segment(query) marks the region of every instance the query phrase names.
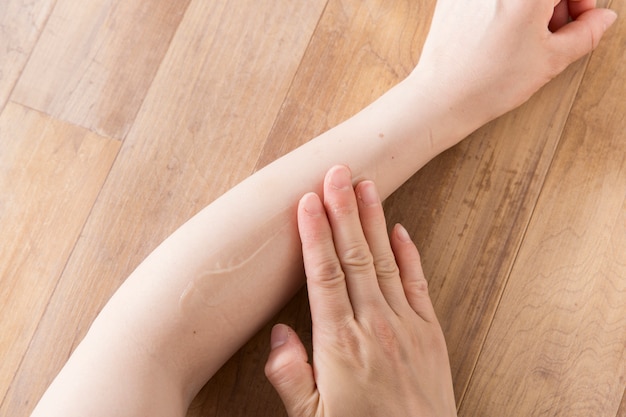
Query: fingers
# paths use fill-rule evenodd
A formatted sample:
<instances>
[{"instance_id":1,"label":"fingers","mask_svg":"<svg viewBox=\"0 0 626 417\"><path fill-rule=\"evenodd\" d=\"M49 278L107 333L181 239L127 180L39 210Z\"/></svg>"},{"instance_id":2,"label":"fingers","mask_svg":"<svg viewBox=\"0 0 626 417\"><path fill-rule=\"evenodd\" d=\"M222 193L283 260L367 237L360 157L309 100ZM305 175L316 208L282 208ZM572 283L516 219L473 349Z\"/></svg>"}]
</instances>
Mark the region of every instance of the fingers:
<instances>
[{"instance_id":1,"label":"fingers","mask_svg":"<svg viewBox=\"0 0 626 417\"><path fill-rule=\"evenodd\" d=\"M373 258L361 224L358 207L352 183L351 174L348 168L344 166L336 166L331 169L326 176L324 184L324 203L332 233L336 254L346 278L346 284L349 296L355 315L365 314L375 307L382 307L384 303L377 280Z\"/></svg>"},{"instance_id":2,"label":"fingers","mask_svg":"<svg viewBox=\"0 0 626 417\"><path fill-rule=\"evenodd\" d=\"M392 231L391 240L392 247L395 254L400 272L403 288L408 302L414 311L424 320L431 323L437 322L437 320L428 290L428 284L424 275L419 254L407 231L401 225L397 224Z\"/></svg>"},{"instance_id":3,"label":"fingers","mask_svg":"<svg viewBox=\"0 0 626 417\"><path fill-rule=\"evenodd\" d=\"M586 11L579 15L576 19L557 30L552 38L553 47L555 51L559 51L558 55L565 56L564 66L584 56L596 48L606 30L613 24L617 17L616 13L608 9L598 9L594 8Z\"/></svg>"},{"instance_id":4,"label":"fingers","mask_svg":"<svg viewBox=\"0 0 626 417\"><path fill-rule=\"evenodd\" d=\"M568 4L567 0L561 0L555 5L553 14L551 20L549 24L549 30L554 32L562 27L568 23L570 15Z\"/></svg>"},{"instance_id":5,"label":"fingers","mask_svg":"<svg viewBox=\"0 0 626 417\"><path fill-rule=\"evenodd\" d=\"M409 307L401 284L399 270L390 243L381 201L373 181L362 181L355 189L363 232L373 258L374 267L379 287L385 299L392 309L399 315L403 309Z\"/></svg>"},{"instance_id":6,"label":"fingers","mask_svg":"<svg viewBox=\"0 0 626 417\"><path fill-rule=\"evenodd\" d=\"M381 202L374 184L366 180L353 189L351 175L348 167L336 166L329 171L324 182L324 208L316 194L308 194L301 200L298 212L298 222L303 248L303 255L309 288L309 295L313 318L325 323L343 323L360 315L378 314L389 308L399 314L401 310L410 308L403 291L398 268L390 244Z\"/></svg>"},{"instance_id":7,"label":"fingers","mask_svg":"<svg viewBox=\"0 0 626 417\"><path fill-rule=\"evenodd\" d=\"M585 12L596 8L596 0L556 0L555 2L553 15L549 25L550 31L555 32L570 22L570 18L575 20Z\"/></svg>"},{"instance_id":8,"label":"fingers","mask_svg":"<svg viewBox=\"0 0 626 417\"><path fill-rule=\"evenodd\" d=\"M333 324L343 325L356 317L383 313L389 308L399 315L412 309L428 321L436 320L428 292L418 253L404 228L397 225L392 234L391 243L387 233L386 224L381 202L374 184L370 181L363 181L353 190L350 171L345 167L339 166L331 169L325 178L324 189L324 206L316 194L312 193L303 196L298 209L298 223L302 244L313 321L331 328Z\"/></svg>"},{"instance_id":9,"label":"fingers","mask_svg":"<svg viewBox=\"0 0 626 417\"><path fill-rule=\"evenodd\" d=\"M572 19L576 19L583 13L589 10L596 8L596 0L569 0L568 5L569 13Z\"/></svg>"},{"instance_id":10,"label":"fingers","mask_svg":"<svg viewBox=\"0 0 626 417\"><path fill-rule=\"evenodd\" d=\"M311 366L307 361L307 353L296 333L286 325L278 324L272 329L271 340L271 351L265 366L265 374L278 393L285 406L290 417L304 417L313 416L318 401L319 395L316 389L313 371Z\"/></svg>"},{"instance_id":11,"label":"fingers","mask_svg":"<svg viewBox=\"0 0 626 417\"><path fill-rule=\"evenodd\" d=\"M336 253L330 228L324 207L316 194L310 192L300 200L298 211L298 225L302 246L304 263L307 280L311 311L313 318L325 323L344 322L355 317L349 298L344 273Z\"/></svg>"}]
</instances>

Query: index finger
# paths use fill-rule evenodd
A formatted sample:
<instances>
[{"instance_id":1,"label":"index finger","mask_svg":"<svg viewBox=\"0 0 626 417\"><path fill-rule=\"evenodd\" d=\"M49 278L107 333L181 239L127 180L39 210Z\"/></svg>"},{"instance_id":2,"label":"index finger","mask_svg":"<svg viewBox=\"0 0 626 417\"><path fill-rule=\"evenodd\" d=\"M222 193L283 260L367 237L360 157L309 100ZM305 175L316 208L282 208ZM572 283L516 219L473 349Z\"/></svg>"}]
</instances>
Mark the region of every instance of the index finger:
<instances>
[{"instance_id":1,"label":"index finger","mask_svg":"<svg viewBox=\"0 0 626 417\"><path fill-rule=\"evenodd\" d=\"M302 245L304 265L307 278L308 291L311 313L313 322L323 322L329 325L336 323L344 323L355 316L349 297L344 273L334 245L331 228L323 205L318 195L314 193L308 193L301 199L298 208L298 226Z\"/></svg>"}]
</instances>

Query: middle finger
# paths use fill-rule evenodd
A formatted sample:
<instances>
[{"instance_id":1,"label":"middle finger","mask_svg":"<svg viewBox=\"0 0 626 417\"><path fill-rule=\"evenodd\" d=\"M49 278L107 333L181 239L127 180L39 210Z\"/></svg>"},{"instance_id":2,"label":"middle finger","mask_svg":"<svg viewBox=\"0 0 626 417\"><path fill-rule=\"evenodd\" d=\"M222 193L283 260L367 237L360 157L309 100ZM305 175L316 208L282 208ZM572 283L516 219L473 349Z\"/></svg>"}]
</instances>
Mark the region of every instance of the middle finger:
<instances>
[{"instance_id":1,"label":"middle finger","mask_svg":"<svg viewBox=\"0 0 626 417\"><path fill-rule=\"evenodd\" d=\"M348 168L344 166L336 166L329 171L324 181L324 202L331 227L336 251L346 277L346 282L350 300L356 316L377 306L384 304L384 300L378 284L372 255L364 235L360 220L356 198L352 184L351 174Z\"/></svg>"}]
</instances>

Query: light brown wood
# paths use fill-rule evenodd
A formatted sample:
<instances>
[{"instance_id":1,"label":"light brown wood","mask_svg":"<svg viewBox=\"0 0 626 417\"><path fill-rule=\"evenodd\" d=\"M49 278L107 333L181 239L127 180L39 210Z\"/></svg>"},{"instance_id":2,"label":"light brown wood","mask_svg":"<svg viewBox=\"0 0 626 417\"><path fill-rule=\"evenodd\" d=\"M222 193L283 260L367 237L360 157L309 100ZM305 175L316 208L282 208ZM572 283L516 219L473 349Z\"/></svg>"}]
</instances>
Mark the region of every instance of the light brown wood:
<instances>
[{"instance_id":1,"label":"light brown wood","mask_svg":"<svg viewBox=\"0 0 626 417\"><path fill-rule=\"evenodd\" d=\"M202 0L191 3L138 115L60 280L42 321L21 366L22 371L15 379L0 412L15 415L25 412L23 396L40 396L81 338L104 303L140 261L170 233L198 210L251 173L324 6L323 2L268 1L262 8L258 1L212 2ZM40 355L52 345L63 354ZM36 371L45 375L35 380L31 377ZM91 294L88 304L79 294Z\"/></svg>"},{"instance_id":2,"label":"light brown wood","mask_svg":"<svg viewBox=\"0 0 626 417\"><path fill-rule=\"evenodd\" d=\"M462 398L488 329L498 303L513 261L539 193L586 66L587 60L583 59L542 90L526 105L475 133L472 137L432 163L389 199L386 205L390 224L402 222L418 242L451 355L457 398ZM353 3L347 0L329 3L264 150L260 167L338 123L364 106L406 75L417 61L413 53L420 50L430 23L419 16L431 13L430 2L414 2L395 7L392 13L382 2ZM299 294L299 303L305 303L306 293ZM350 96L346 92L333 86L345 86Z\"/></svg>"},{"instance_id":3,"label":"light brown wood","mask_svg":"<svg viewBox=\"0 0 626 417\"><path fill-rule=\"evenodd\" d=\"M257 165L258 169L353 115L408 75L416 63L430 24L424 17L433 14L434 3L428 0L391 4L376 0L358 2L350 1L330 1L310 43L299 70L270 135L264 146L263 153Z\"/></svg>"},{"instance_id":4,"label":"light brown wood","mask_svg":"<svg viewBox=\"0 0 626 417\"><path fill-rule=\"evenodd\" d=\"M21 0L5 0L0 3L0 112L3 109L32 51L36 44L45 23L54 6L55 0L45 0L30 2L25 2Z\"/></svg>"},{"instance_id":5,"label":"light brown wood","mask_svg":"<svg viewBox=\"0 0 626 417\"><path fill-rule=\"evenodd\" d=\"M16 88L0 118L0 272L0 402L0 416L26 416L112 292L159 242L196 211L260 167L354 113L407 74L416 64L435 0L326 0L295 2L286 0L77 2L58 0L23 74L23 55L6 57ZM461 416L624 416L625 366L626 170L624 24L621 20L591 59L579 61L522 107L479 130L472 138L434 160L385 202L389 223L403 222L417 241L448 342ZM270 323L222 368L195 400L188 416L283 416L283 406L262 373L268 349ZM310 349L310 318L304 289L275 319L294 326ZM17 15L15 36L26 51L37 39L22 10ZM25 258L17 256L35 237L40 251ZM31 197L33 190L65 189L73 194L47 192L45 201ZM42 1L31 6L42 20L53 4ZM4 167L32 166L16 179ZM19 201L20 212L6 212L6 201ZM46 213L56 214L54 223L23 221L44 218ZM116 158L121 143L88 133L85 129L124 140ZM80 143L88 158L75 149L57 146ZM63 150L64 160L51 158L57 148ZM40 144L34 158L28 140ZM7 229L1 213L13 213ZM22 270L18 280L5 268ZM613 5L626 17L623 1ZM6 137L7 128L21 133ZM38 280L46 267L46 282Z\"/></svg>"},{"instance_id":6,"label":"light brown wood","mask_svg":"<svg viewBox=\"0 0 626 417\"><path fill-rule=\"evenodd\" d=\"M58 0L45 28L12 96L12 100L104 135L120 139L124 138L133 121L190 0L163 0L147 2L143 0L94 0L77 3L72 0Z\"/></svg>"},{"instance_id":7,"label":"light brown wood","mask_svg":"<svg viewBox=\"0 0 626 417\"><path fill-rule=\"evenodd\" d=\"M490 124L428 166L401 189L387 202L389 222L402 222L415 238L421 252L432 295L448 344L457 400L461 399L468 383L508 278L509 272L540 191L585 67L585 61L581 61L536 95L528 104ZM562 97L558 101L550 97Z\"/></svg>"},{"instance_id":8,"label":"light brown wood","mask_svg":"<svg viewBox=\"0 0 626 417\"><path fill-rule=\"evenodd\" d=\"M77 126L70 125L10 102L0 116L0 242L0 326L3 335L0 340L0 392L6 392L44 312L53 291L78 238L95 200L119 150L120 142L100 137Z\"/></svg>"},{"instance_id":9,"label":"light brown wood","mask_svg":"<svg viewBox=\"0 0 626 417\"><path fill-rule=\"evenodd\" d=\"M621 25L594 55L563 133L561 142L519 252L461 409L461 415L472 416L520 415L615 416L623 396L626 371L626 213L626 123L623 110L626 87L624 80L614 77L615 68L607 67L605 62L611 62L618 68L626 68L626 57L620 47L626 39L626 27ZM623 14L626 10L622 2L614 5Z\"/></svg>"}]
</instances>

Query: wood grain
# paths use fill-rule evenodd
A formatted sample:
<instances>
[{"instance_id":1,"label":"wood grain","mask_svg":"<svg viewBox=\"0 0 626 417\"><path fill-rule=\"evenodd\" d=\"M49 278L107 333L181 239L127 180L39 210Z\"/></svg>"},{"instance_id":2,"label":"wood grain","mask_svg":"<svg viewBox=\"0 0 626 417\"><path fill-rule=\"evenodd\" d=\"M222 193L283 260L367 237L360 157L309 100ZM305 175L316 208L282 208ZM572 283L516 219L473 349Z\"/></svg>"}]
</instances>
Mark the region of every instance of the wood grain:
<instances>
[{"instance_id":1,"label":"wood grain","mask_svg":"<svg viewBox=\"0 0 626 417\"><path fill-rule=\"evenodd\" d=\"M0 112L2 111L37 41L45 23L52 10L56 0L25 1L21 0L3 0L0 4Z\"/></svg>"},{"instance_id":2,"label":"wood grain","mask_svg":"<svg viewBox=\"0 0 626 417\"><path fill-rule=\"evenodd\" d=\"M53 12L26 68L15 89L12 100L109 137L124 138L134 119L178 25L190 0L157 0L148 2L143 0L97 0L78 2L71 0L59 0Z\"/></svg>"},{"instance_id":3,"label":"wood grain","mask_svg":"<svg viewBox=\"0 0 626 417\"><path fill-rule=\"evenodd\" d=\"M457 398L461 398L469 380L513 261L551 161L586 65L583 59L544 89L526 105L477 132L463 144L434 161L387 201L386 208L390 223L402 222L419 243L431 289L448 342L450 352ZM429 2L415 2L390 5L381 1L345 1L330 1L271 134L268 139L258 166L262 166L350 116L408 74L414 65L428 30L428 22L420 17L431 13ZM299 296L299 303L305 303L303 291Z\"/></svg>"},{"instance_id":4,"label":"wood grain","mask_svg":"<svg viewBox=\"0 0 626 417\"><path fill-rule=\"evenodd\" d=\"M86 331L97 313L113 292L143 258L179 225L205 205L251 173L325 4L321 2L266 1L262 6L258 0L239 1L235 4L225 1L208 2L201 0L191 3L147 96L68 263L0 412L13 416L27 415L31 408L24 406L25 399L40 396ZM51 357L49 348L52 344L62 353Z\"/></svg>"},{"instance_id":5,"label":"wood grain","mask_svg":"<svg viewBox=\"0 0 626 417\"><path fill-rule=\"evenodd\" d=\"M295 79L257 164L258 169L341 122L359 111L409 74L416 64L430 24L429 20L423 17L432 15L434 3L427 0L407 2L388 2L381 0L356 1L352 0L330 0L311 41Z\"/></svg>"},{"instance_id":6,"label":"wood grain","mask_svg":"<svg viewBox=\"0 0 626 417\"><path fill-rule=\"evenodd\" d=\"M355 113L407 74L417 61L435 1L373 0L235 0L128 1L8 0L0 3L0 106L11 96L0 120L0 416L27 416L107 299L135 266L165 237L199 209L257 169ZM385 202L389 223L403 222L419 246L435 304L447 337L461 416L626 416L625 288L626 174L624 24L621 19L590 60L579 61L522 107L476 132L471 138L431 162ZM263 375L271 324L278 321L291 324L311 348L310 317L304 289L219 371L194 401L188 416L286 416L280 400ZM626 17L626 4L617 1L613 7Z\"/></svg>"},{"instance_id":7,"label":"wood grain","mask_svg":"<svg viewBox=\"0 0 626 417\"><path fill-rule=\"evenodd\" d=\"M0 327L3 333L11 335L0 339L0 395L4 397L48 302L95 200L117 154L120 145L118 141L102 138L81 128L69 125L13 103L9 103L0 117L0 241L4 243L0 247Z\"/></svg>"},{"instance_id":8,"label":"wood grain","mask_svg":"<svg viewBox=\"0 0 626 417\"><path fill-rule=\"evenodd\" d=\"M563 136L524 239L461 409L461 416L492 416L511 415L616 416L626 385L626 253L626 122L623 115L623 99L626 93L626 83L612 75L626 71L626 58L623 53L626 36L626 26L620 25L611 33L593 57L564 131ZM626 10L622 2L614 5L623 14Z\"/></svg>"},{"instance_id":9,"label":"wood grain","mask_svg":"<svg viewBox=\"0 0 626 417\"><path fill-rule=\"evenodd\" d=\"M420 250L433 301L448 344L457 401L461 401L479 355L513 263L551 162L585 67L585 60L577 63L541 91L527 104L479 130L462 143L431 162L389 199L386 205L389 224L402 223L414 238ZM561 97L558 101L550 97Z\"/></svg>"}]
</instances>

